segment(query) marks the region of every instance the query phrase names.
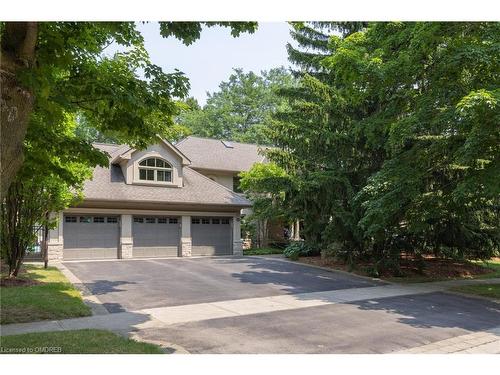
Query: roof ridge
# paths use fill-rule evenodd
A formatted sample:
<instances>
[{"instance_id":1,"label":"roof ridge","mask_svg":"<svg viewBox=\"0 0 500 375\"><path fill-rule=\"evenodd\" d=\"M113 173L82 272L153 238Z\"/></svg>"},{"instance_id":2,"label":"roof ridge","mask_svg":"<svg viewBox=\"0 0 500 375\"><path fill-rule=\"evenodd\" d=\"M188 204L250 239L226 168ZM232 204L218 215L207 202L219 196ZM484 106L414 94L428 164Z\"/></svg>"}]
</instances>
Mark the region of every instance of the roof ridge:
<instances>
[{"instance_id":1,"label":"roof ridge","mask_svg":"<svg viewBox=\"0 0 500 375\"><path fill-rule=\"evenodd\" d=\"M244 145L248 145L260 147L272 147L274 146L255 143L244 142L236 141L228 139L221 139L217 138L205 137L193 135L189 135L178 142L177 141L176 146L187 140L189 138L195 138L207 140L216 141L221 141L219 142L226 141L230 141L228 142Z\"/></svg>"},{"instance_id":2,"label":"roof ridge","mask_svg":"<svg viewBox=\"0 0 500 375\"><path fill-rule=\"evenodd\" d=\"M123 144L112 143L100 142L93 142L90 144L95 145L100 145L115 146L119 147L125 145Z\"/></svg>"}]
</instances>

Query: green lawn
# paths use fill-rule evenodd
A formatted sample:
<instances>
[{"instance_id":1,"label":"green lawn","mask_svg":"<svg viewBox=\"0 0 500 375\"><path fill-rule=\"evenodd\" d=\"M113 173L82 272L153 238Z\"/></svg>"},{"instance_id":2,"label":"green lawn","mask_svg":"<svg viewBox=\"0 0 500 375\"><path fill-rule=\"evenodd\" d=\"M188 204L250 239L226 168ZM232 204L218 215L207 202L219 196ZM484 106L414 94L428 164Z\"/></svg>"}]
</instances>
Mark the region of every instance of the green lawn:
<instances>
[{"instance_id":1,"label":"green lawn","mask_svg":"<svg viewBox=\"0 0 500 375\"><path fill-rule=\"evenodd\" d=\"M267 247L269 248L262 248L248 249L243 251L244 255L264 255L277 254L281 254L283 253L283 249L273 248Z\"/></svg>"},{"instance_id":2,"label":"green lawn","mask_svg":"<svg viewBox=\"0 0 500 375\"><path fill-rule=\"evenodd\" d=\"M0 353L7 354L12 353L30 354L28 353L36 354L44 351L48 353L63 354L119 354L123 353L130 354L162 354L164 353L160 347L152 344L139 342L134 340L125 338L108 331L102 330L88 330L65 331L25 334L1 337L0 348Z\"/></svg>"},{"instance_id":3,"label":"green lawn","mask_svg":"<svg viewBox=\"0 0 500 375\"><path fill-rule=\"evenodd\" d=\"M80 294L58 269L52 266L44 270L41 266L25 265L26 273L22 273L19 277L32 279L41 282L41 284L29 286L0 287L0 304L1 308L0 317L0 323L3 324L38 321L50 319L63 319L67 318L87 316L91 315L91 311L89 307L84 304Z\"/></svg>"},{"instance_id":4,"label":"green lawn","mask_svg":"<svg viewBox=\"0 0 500 375\"><path fill-rule=\"evenodd\" d=\"M491 298L500 299L500 284L480 284L476 285L471 285L456 287L449 289L452 291L468 294L471 294Z\"/></svg>"},{"instance_id":5,"label":"green lawn","mask_svg":"<svg viewBox=\"0 0 500 375\"><path fill-rule=\"evenodd\" d=\"M477 278L482 279L496 278L500 278L500 260L490 260L488 261L478 261L473 263L475 263L493 270L493 272L486 274L478 276Z\"/></svg>"}]
</instances>

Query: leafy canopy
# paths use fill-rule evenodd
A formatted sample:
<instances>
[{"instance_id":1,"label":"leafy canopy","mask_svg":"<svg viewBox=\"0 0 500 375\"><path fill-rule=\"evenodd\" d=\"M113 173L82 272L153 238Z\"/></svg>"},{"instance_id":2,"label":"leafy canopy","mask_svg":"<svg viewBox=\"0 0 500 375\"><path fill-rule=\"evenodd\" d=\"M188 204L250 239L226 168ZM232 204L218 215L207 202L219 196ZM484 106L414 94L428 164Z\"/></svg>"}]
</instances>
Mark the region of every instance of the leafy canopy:
<instances>
[{"instance_id":1,"label":"leafy canopy","mask_svg":"<svg viewBox=\"0 0 500 375\"><path fill-rule=\"evenodd\" d=\"M178 122L189 129L194 134L200 136L221 139L225 139L243 142L263 144L270 144L269 130L273 125L272 113L282 109L286 104L284 99L277 95L277 90L294 85L294 78L283 68L276 68L268 71L263 71L260 76L252 72L245 73L240 69L235 69L228 81L222 82L219 86L219 91L209 94L206 105L200 109L197 103L190 102L195 105L189 110L183 111L178 118Z\"/></svg>"}]
</instances>

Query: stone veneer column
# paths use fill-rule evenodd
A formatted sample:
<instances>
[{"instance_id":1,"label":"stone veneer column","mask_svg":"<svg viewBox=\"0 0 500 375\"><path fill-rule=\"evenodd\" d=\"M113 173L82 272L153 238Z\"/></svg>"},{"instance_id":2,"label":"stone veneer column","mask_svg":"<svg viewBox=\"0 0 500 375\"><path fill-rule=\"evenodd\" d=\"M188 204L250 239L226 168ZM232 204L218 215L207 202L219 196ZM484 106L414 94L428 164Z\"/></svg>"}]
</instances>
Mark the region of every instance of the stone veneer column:
<instances>
[{"instance_id":1,"label":"stone veneer column","mask_svg":"<svg viewBox=\"0 0 500 375\"><path fill-rule=\"evenodd\" d=\"M238 256L242 256L243 254L243 242L241 238L241 231L240 214L237 214L237 215L233 217L232 225L233 229L233 255Z\"/></svg>"},{"instance_id":2,"label":"stone veneer column","mask_svg":"<svg viewBox=\"0 0 500 375\"><path fill-rule=\"evenodd\" d=\"M192 248L191 225L191 216L182 216L181 221L181 238L180 242L181 250L181 257L190 257L192 254Z\"/></svg>"},{"instance_id":3,"label":"stone veneer column","mask_svg":"<svg viewBox=\"0 0 500 375\"><path fill-rule=\"evenodd\" d=\"M57 219L57 226L53 229L49 229L48 240L48 261L61 261L63 258L63 213L61 212L57 213L53 212L49 214L51 219Z\"/></svg>"},{"instance_id":4,"label":"stone veneer column","mask_svg":"<svg viewBox=\"0 0 500 375\"><path fill-rule=\"evenodd\" d=\"M132 225L132 215L128 214L122 214L120 224L120 237L119 258L122 259L132 258L133 254L133 248Z\"/></svg>"}]
</instances>

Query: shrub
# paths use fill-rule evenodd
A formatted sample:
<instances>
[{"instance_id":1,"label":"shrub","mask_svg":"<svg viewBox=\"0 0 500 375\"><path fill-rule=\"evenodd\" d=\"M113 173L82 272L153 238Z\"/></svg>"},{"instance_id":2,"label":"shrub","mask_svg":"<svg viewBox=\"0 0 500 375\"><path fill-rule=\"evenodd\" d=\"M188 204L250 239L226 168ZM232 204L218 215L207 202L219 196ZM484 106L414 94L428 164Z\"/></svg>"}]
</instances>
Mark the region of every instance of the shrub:
<instances>
[{"instance_id":1,"label":"shrub","mask_svg":"<svg viewBox=\"0 0 500 375\"><path fill-rule=\"evenodd\" d=\"M309 256L318 255L319 251L315 248L307 244L303 241L294 241L289 244L285 249L283 253L286 257L292 260L297 260L301 256Z\"/></svg>"}]
</instances>

